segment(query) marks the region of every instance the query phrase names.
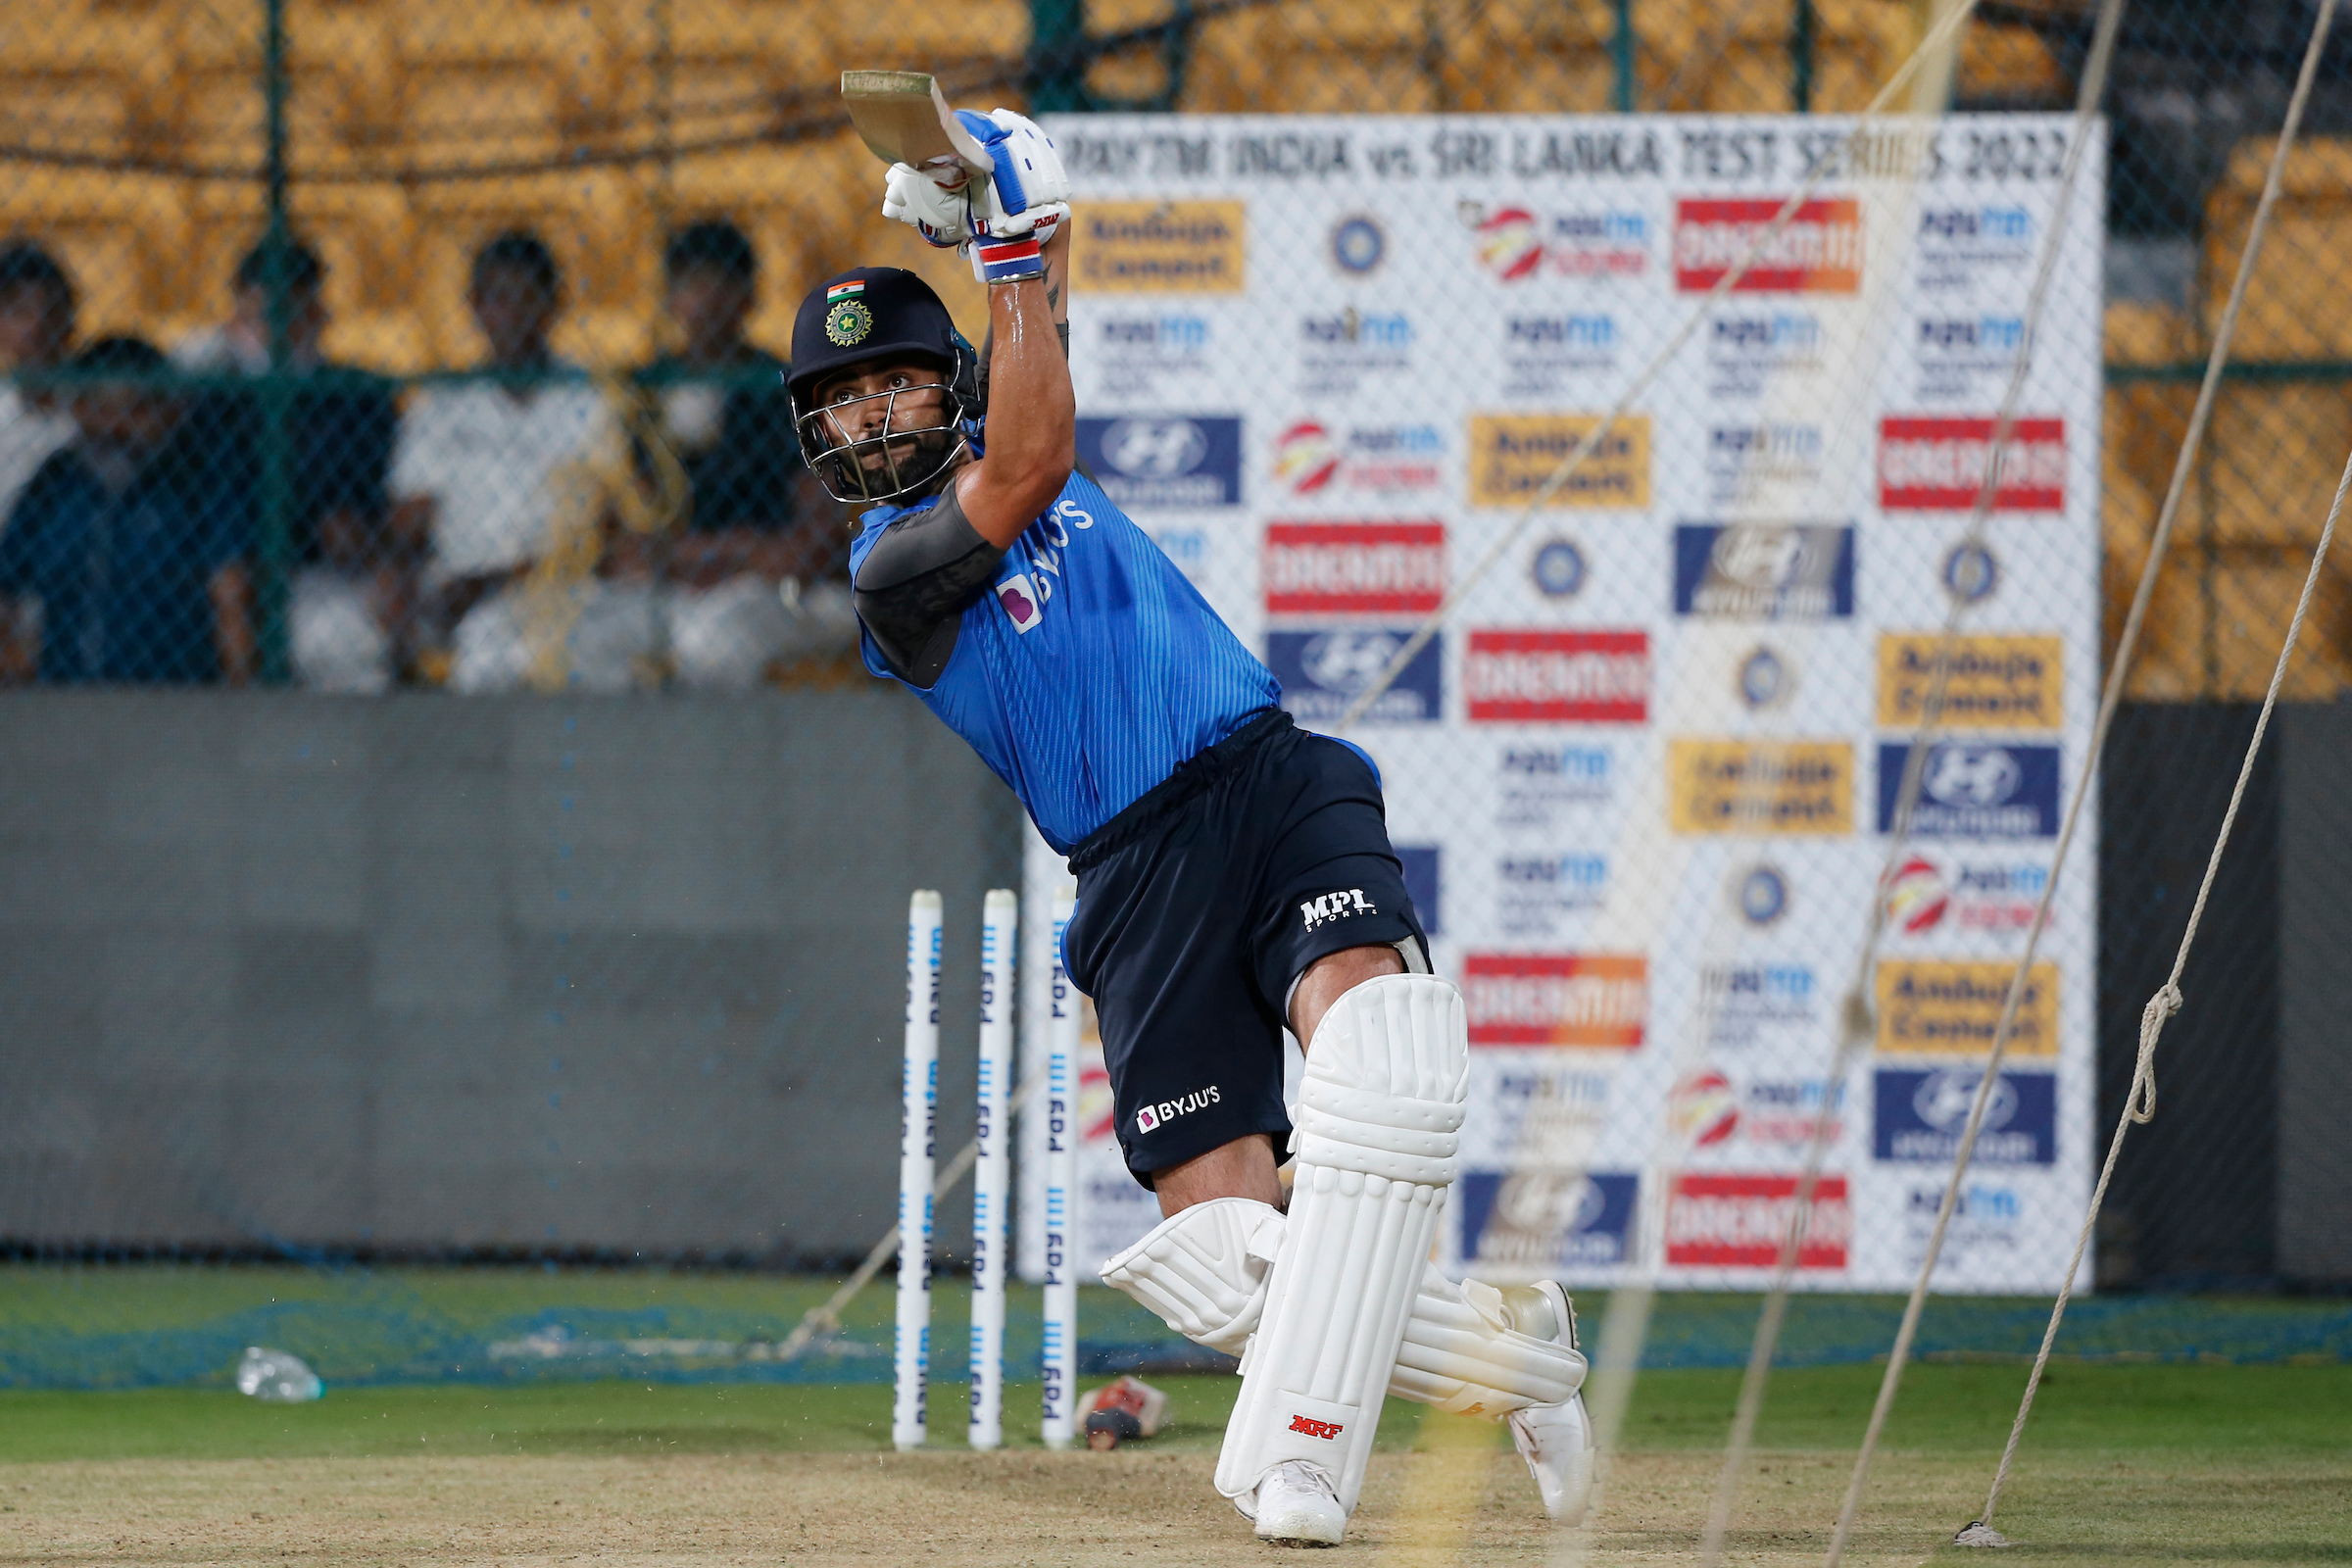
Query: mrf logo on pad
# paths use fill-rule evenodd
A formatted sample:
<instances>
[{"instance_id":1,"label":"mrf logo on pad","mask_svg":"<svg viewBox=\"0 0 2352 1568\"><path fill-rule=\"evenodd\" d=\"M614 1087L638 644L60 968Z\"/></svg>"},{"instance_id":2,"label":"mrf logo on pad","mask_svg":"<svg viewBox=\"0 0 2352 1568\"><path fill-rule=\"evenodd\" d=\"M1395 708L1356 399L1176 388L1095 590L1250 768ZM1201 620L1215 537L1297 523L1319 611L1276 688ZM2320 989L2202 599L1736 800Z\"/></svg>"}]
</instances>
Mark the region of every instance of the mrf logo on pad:
<instances>
[{"instance_id":1,"label":"mrf logo on pad","mask_svg":"<svg viewBox=\"0 0 2352 1568\"><path fill-rule=\"evenodd\" d=\"M1345 1429L1344 1424L1320 1420L1303 1415L1295 1415L1288 1430L1294 1433L1328 1441L1336 1440Z\"/></svg>"}]
</instances>

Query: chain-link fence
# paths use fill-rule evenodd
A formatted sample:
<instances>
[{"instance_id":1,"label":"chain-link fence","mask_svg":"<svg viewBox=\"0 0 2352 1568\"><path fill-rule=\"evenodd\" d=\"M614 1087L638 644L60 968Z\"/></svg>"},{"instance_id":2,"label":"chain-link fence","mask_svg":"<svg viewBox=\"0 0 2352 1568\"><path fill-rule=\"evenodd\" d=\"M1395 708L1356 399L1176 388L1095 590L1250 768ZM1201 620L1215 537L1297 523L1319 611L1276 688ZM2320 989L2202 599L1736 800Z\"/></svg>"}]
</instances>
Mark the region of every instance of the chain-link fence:
<instances>
[{"instance_id":1,"label":"chain-link fence","mask_svg":"<svg viewBox=\"0 0 2352 1568\"><path fill-rule=\"evenodd\" d=\"M710 1258L809 1266L858 1256L889 1220L899 911L910 885L948 890L952 990L943 1127L961 1127L979 890L1019 876L1014 808L943 730L859 670L844 564L853 523L800 462L780 379L795 307L820 278L866 262L920 270L978 343L987 307L963 261L878 218L879 170L839 108L844 68L933 70L953 100L1047 117L1079 183L1072 341L1084 460L1326 728L1449 591L1468 597L1353 736L1380 760L1415 898L1480 1016L1484 1143L1447 1243L1457 1262L1747 1288L1812 1133L1838 1124L1807 1284L1884 1286L1913 1266L1967 1053L1917 1039L1977 1040L2034 901L2230 281L2313 10L2305 3L2132 5L2082 190L2058 198L2093 8L2068 0L1986 3L1889 107L1923 117L1838 140L1949 8L1940 0L9 0L0 35L0 680L14 790L0 847L20 892L1 988L0 1234L18 1250ZM2099 796L2097 851L2068 868L2000 1147L1962 1212L1973 1288L2040 1289L2120 1104L2148 968L2166 956L2352 432L2352 360L2330 309L2352 185L2352 59L2331 48L2183 505ZM2306 1214L2347 1201L2306 1104L2352 1102L2313 953L2280 927L2333 918L2300 868L2340 831L2328 705L2352 674L2343 577L2331 568L2290 679L2285 769L2261 791L2173 1050L2200 1064L2127 1162L2100 1246L2101 1283L2340 1278L2352 1264ZM1957 600L1970 668L1905 854L1888 814L1935 633ZM1989 521L1968 520L2042 244L2063 247ZM1548 470L1689 319L1698 330L1558 502L1514 534ZM1865 975L1882 1032L1843 1081L1823 1072L1883 873L1892 924ZM1101 1075L1088 1081L1104 1236L1143 1213L1115 1164ZM1806 197L1750 270L1744 248L1802 186ZM116 687L291 687L267 700Z\"/></svg>"}]
</instances>

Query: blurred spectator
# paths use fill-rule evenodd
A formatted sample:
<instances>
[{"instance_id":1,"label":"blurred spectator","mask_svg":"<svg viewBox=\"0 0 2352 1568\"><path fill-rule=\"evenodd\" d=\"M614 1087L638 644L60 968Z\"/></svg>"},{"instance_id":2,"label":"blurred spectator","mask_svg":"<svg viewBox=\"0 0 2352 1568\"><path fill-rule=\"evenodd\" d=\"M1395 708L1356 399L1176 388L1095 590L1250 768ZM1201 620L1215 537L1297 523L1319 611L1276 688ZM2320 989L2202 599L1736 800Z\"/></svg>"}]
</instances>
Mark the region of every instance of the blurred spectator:
<instances>
[{"instance_id":1,"label":"blurred spectator","mask_svg":"<svg viewBox=\"0 0 2352 1568\"><path fill-rule=\"evenodd\" d=\"M75 299L74 288L59 264L35 242L16 241L0 249L0 356L10 378L0 386L0 527L4 527L7 513L40 465L74 436L74 425L63 396L40 384L41 372L55 368L65 360L74 328ZM29 664L9 662L27 658L40 642L39 600L28 595L18 603L0 627L0 679L22 679L33 672Z\"/></svg>"},{"instance_id":2,"label":"blurred spectator","mask_svg":"<svg viewBox=\"0 0 2352 1568\"><path fill-rule=\"evenodd\" d=\"M505 690L519 685L529 666L532 633L518 581L549 545L560 471L590 457L610 429L602 398L552 356L547 340L563 296L561 275L552 254L535 235L518 231L499 235L476 254L468 301L491 351L484 367L497 378L426 390L410 411L399 434L391 474L392 532L420 550L433 623L455 628L449 682L462 691Z\"/></svg>"},{"instance_id":3,"label":"blurred spectator","mask_svg":"<svg viewBox=\"0 0 2352 1568\"><path fill-rule=\"evenodd\" d=\"M335 692L379 692L389 686L395 666L395 636L410 600L404 564L385 531L385 475L399 416L388 384L353 368L330 366L319 350L329 317L319 296L324 268L307 245L287 243L282 260L288 368L302 379L287 400L284 425L286 504L280 549L289 579L288 627L294 674L307 685ZM247 506L246 531L258 550L273 548L265 516L268 409L259 391L214 392L199 400L189 418L221 468L229 493ZM235 272L233 314L226 323L192 334L174 353L177 364L192 370L258 375L270 369L270 257L267 240L245 255Z\"/></svg>"},{"instance_id":4,"label":"blurred spectator","mask_svg":"<svg viewBox=\"0 0 2352 1568\"><path fill-rule=\"evenodd\" d=\"M0 540L0 597L36 596L45 608L35 665L40 680L51 682L243 682L251 672L253 650L243 534L174 398L149 384L170 366L161 352L137 337L110 337L94 343L74 361L73 439L44 462L17 500Z\"/></svg>"},{"instance_id":5,"label":"blurred spectator","mask_svg":"<svg viewBox=\"0 0 2352 1568\"><path fill-rule=\"evenodd\" d=\"M683 466L690 496L680 525L646 553L623 538L614 553L612 593L625 597L661 585L644 617L648 632L666 631L666 650L679 681L691 686L742 688L757 684L769 664L842 654L854 647L856 623L837 559L847 547L828 526L834 510L801 461L783 382L785 363L745 340L744 325L757 301L758 264L752 244L734 223L716 220L689 225L672 236L664 253L665 306L680 337L681 351L656 360L641 375L659 415L659 435ZM639 450L638 472L651 481L651 459Z\"/></svg>"}]
</instances>

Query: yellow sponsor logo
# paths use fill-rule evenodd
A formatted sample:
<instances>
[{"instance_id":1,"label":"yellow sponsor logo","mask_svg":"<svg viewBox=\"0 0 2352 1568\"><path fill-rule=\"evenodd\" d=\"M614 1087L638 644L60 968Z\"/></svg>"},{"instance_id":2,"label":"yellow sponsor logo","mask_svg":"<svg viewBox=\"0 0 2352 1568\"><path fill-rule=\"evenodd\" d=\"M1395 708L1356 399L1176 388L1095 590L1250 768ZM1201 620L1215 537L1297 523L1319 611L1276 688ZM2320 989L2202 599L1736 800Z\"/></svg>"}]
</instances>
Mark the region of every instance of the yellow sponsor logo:
<instances>
[{"instance_id":1,"label":"yellow sponsor logo","mask_svg":"<svg viewBox=\"0 0 2352 1568\"><path fill-rule=\"evenodd\" d=\"M1958 729L2057 729L2062 721L2062 640L2055 636L1962 636L1950 640L1941 724ZM1924 719L1941 639L1938 635L1884 632L1879 641L1878 723L1889 727L1914 726Z\"/></svg>"},{"instance_id":2,"label":"yellow sponsor logo","mask_svg":"<svg viewBox=\"0 0 2352 1568\"><path fill-rule=\"evenodd\" d=\"M1524 507L1533 501L1562 463L1600 422L1599 415L1473 415L1469 424L1471 504L1486 507ZM1547 505L1573 508L1644 510L1649 506L1651 426L1647 416L1622 416L1551 497Z\"/></svg>"},{"instance_id":3,"label":"yellow sponsor logo","mask_svg":"<svg viewBox=\"0 0 2352 1568\"><path fill-rule=\"evenodd\" d=\"M1101 292L1241 293L1246 287L1246 205L1238 201L1194 201L1190 202L1108 202L1085 204L1076 209L1073 242L1074 288Z\"/></svg>"},{"instance_id":4,"label":"yellow sponsor logo","mask_svg":"<svg viewBox=\"0 0 2352 1568\"><path fill-rule=\"evenodd\" d=\"M1889 959L1878 962L1875 979L1878 1021L1876 1044L1880 1053L1915 1055L1984 1056L1989 1053L2015 970L2011 962L1922 961ZM2011 1056L2056 1057L2059 1044L2057 965L2045 961L2032 966L2006 1050Z\"/></svg>"},{"instance_id":5,"label":"yellow sponsor logo","mask_svg":"<svg viewBox=\"0 0 2352 1568\"><path fill-rule=\"evenodd\" d=\"M1854 779L1853 747L1845 741L1756 741L1678 739L1669 742L1667 761L1671 828L1679 834L1836 835L1851 833Z\"/></svg>"}]
</instances>

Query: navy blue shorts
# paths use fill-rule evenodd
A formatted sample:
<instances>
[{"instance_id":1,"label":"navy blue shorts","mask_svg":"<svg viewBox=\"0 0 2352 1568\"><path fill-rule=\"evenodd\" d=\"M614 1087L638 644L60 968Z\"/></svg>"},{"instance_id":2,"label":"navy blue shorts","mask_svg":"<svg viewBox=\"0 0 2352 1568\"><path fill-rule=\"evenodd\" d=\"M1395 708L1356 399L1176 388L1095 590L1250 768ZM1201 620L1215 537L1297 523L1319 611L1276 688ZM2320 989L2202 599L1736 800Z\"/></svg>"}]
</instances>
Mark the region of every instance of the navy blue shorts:
<instances>
[{"instance_id":1,"label":"navy blue shorts","mask_svg":"<svg viewBox=\"0 0 2352 1568\"><path fill-rule=\"evenodd\" d=\"M1298 730L1281 710L1270 710L1198 757L1081 844L1071 858L1080 895L1064 943L1072 982L1096 1004L1114 1102L1115 1128L1130 1171L1148 1188L1152 1173L1250 1134L1271 1134L1280 1161L1292 1127L1282 1103L1285 1010L1294 981L1316 959L1348 948L1412 941L1426 959L1427 946L1388 837L1379 779L1361 753L1340 741Z\"/></svg>"}]
</instances>

